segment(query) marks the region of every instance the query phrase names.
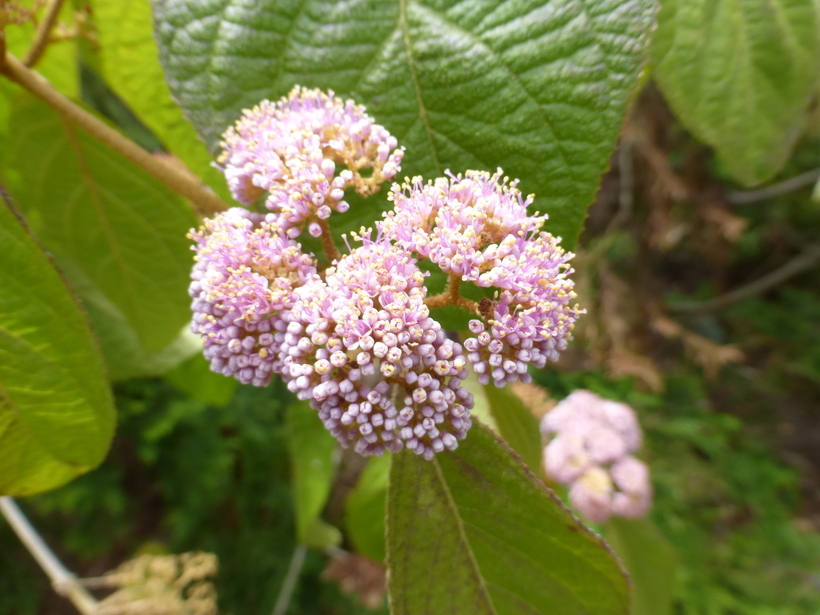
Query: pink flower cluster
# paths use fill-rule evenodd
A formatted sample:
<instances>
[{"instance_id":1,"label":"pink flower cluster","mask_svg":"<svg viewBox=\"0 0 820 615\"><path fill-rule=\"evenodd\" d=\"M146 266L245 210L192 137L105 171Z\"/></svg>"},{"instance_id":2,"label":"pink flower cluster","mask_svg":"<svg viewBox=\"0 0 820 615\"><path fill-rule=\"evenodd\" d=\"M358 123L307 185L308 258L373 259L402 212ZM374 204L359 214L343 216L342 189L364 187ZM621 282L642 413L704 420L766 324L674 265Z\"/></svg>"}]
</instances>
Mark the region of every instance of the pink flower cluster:
<instances>
[{"instance_id":1,"label":"pink flower cluster","mask_svg":"<svg viewBox=\"0 0 820 615\"><path fill-rule=\"evenodd\" d=\"M556 238L541 230L546 217L527 212L533 197L525 198L500 170L495 174L473 171L424 184L420 178L393 187L389 197L395 206L373 230L362 229L348 245L348 253L332 260L324 271L296 240L304 230L315 237L325 232L331 212L345 213L344 189L352 188L366 197L397 174L404 151L384 128L374 123L362 107L329 94L297 87L278 103L262 102L225 133L219 164L236 199L248 206L265 197L266 215L235 207L214 217L192 235L196 257L190 289L194 314L193 330L200 335L212 369L246 383L264 387L276 373L301 400L308 400L339 443L368 456L407 448L428 459L438 452L455 449L470 427L473 398L463 384L470 363L484 384L529 380L528 365L542 366L565 347L577 315L568 261ZM470 309L475 317L463 345L448 336L430 310L456 298L461 281L494 290L480 304L463 299L452 304ZM451 294L430 298L419 263L425 259L449 275Z\"/></svg>"},{"instance_id":2,"label":"pink flower cluster","mask_svg":"<svg viewBox=\"0 0 820 615\"><path fill-rule=\"evenodd\" d=\"M604 399L586 390L577 390L562 401L542 419L541 432L546 437L552 437L544 452L545 466L548 474L558 482L569 485L569 502L583 515L592 521L603 522L613 515L635 518L645 515L651 505L651 489L648 467L630 454L640 449L642 434L634 411L626 405Z\"/></svg>"},{"instance_id":3,"label":"pink flower cluster","mask_svg":"<svg viewBox=\"0 0 820 615\"><path fill-rule=\"evenodd\" d=\"M499 387L515 381L529 382L528 366L543 367L549 361L557 360L559 351L564 350L580 311L572 302L575 298L568 261L574 256L561 250L558 239L540 230L547 216L530 215L527 209L533 197L524 198L515 185L498 170L495 174L470 170L463 176L450 175L425 184L418 178L394 188L389 197L395 203L394 211L386 213L380 227L383 233L405 249L431 261L452 277L483 287L496 288L492 300L486 299L469 327L472 334L463 344L482 385L492 381Z\"/></svg>"},{"instance_id":4,"label":"pink flower cluster","mask_svg":"<svg viewBox=\"0 0 820 615\"><path fill-rule=\"evenodd\" d=\"M234 198L248 206L267 194L265 206L279 215L279 225L296 237L306 222L311 235L319 236L322 232L319 220L327 220L333 211L346 212L349 206L344 200L344 188L353 187L364 196L374 193L384 181L392 180L399 170L404 151L391 134L365 113L365 109L351 100L343 101L331 93L297 87L276 103L265 100L249 111L223 135L223 151L217 165L224 173ZM361 172L366 169L370 172L367 178ZM338 165L344 169L337 173Z\"/></svg>"}]
</instances>

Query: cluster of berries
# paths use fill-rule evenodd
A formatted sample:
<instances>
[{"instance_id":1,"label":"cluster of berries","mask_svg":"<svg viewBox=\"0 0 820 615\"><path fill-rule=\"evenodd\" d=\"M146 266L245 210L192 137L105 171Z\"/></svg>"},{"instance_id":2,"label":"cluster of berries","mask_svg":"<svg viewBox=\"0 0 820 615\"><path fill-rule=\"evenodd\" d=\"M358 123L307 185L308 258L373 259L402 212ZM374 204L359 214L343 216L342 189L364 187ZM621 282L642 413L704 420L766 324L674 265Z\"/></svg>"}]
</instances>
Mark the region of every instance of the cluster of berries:
<instances>
[{"instance_id":1,"label":"cluster of berries","mask_svg":"<svg viewBox=\"0 0 820 615\"><path fill-rule=\"evenodd\" d=\"M573 507L591 521L604 522L612 515L636 518L645 515L651 504L652 495L648 467L631 455L641 447L642 433L634 411L626 405L604 399L586 390L576 390L543 417L541 428L543 436L551 439L544 452L544 460L547 473L558 482L569 486L569 500Z\"/></svg>"},{"instance_id":2,"label":"cluster of berries","mask_svg":"<svg viewBox=\"0 0 820 615\"><path fill-rule=\"evenodd\" d=\"M193 299L194 331L200 335L213 370L259 387L267 384L278 373L300 399L308 400L340 443L368 456L407 448L429 459L437 452L454 449L470 427L473 398L463 385L470 364L483 384L529 381L528 365L541 367L565 347L578 314L568 262L573 255L561 251L559 240L540 230L546 217L528 213L531 201L500 173L470 171L424 183L419 177L394 186L389 196L395 207L374 228L353 234L354 245L322 272L314 255L305 252L297 239L303 230L330 243L328 219L332 212L345 213L344 189L351 188L367 197L398 173L404 151L386 129L374 123L361 106L319 91L297 88L279 102L262 102L225 133L219 164L236 199L248 206L263 200L267 214L236 207L216 216L191 235L197 256L189 292ZM468 336L461 345L449 337L430 311L450 301L473 312ZM419 262L426 260L449 275L448 296L429 297ZM479 304L456 295L461 281L495 290Z\"/></svg>"}]
</instances>

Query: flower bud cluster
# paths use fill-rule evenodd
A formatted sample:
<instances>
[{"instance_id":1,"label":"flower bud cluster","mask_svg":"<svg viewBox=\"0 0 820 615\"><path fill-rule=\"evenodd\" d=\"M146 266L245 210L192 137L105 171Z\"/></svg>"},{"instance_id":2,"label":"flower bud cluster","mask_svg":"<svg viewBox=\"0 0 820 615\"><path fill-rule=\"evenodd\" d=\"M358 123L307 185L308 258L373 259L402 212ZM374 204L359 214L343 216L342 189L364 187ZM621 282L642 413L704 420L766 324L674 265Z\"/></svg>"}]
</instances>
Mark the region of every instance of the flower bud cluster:
<instances>
[{"instance_id":1,"label":"flower bud cluster","mask_svg":"<svg viewBox=\"0 0 820 615\"><path fill-rule=\"evenodd\" d=\"M561 250L558 239L540 230L547 216L529 215L527 209L533 197L524 198L519 190L499 170L494 174L469 170L464 176L450 175L424 185L420 177L394 188L389 197L395 204L394 211L386 213L379 227L384 234L406 249L430 260L450 275L478 286L496 289L492 299L484 299L478 307L480 319L471 320L469 327L472 334L463 344L482 385L492 382L499 387L514 381L529 382L528 366L542 367L549 361L555 361L566 345L580 311L572 302L575 298L568 261L574 256Z\"/></svg>"},{"instance_id":2,"label":"flower bud cluster","mask_svg":"<svg viewBox=\"0 0 820 615\"><path fill-rule=\"evenodd\" d=\"M279 225L296 237L307 222L310 235L319 236L322 232L319 220L327 220L332 211L345 212L349 206L344 200L344 188L353 187L360 195L367 196L378 190L383 181L392 180L399 170L404 151L385 128L375 123L362 106L338 98L333 94L297 86L285 97L275 103L266 100L244 114L234 127L229 128L223 137L223 151L216 165L224 172L234 198L248 206L267 194L265 203L268 209L280 214ZM365 170L370 171L366 178L361 172Z\"/></svg>"},{"instance_id":3,"label":"flower bud cluster","mask_svg":"<svg viewBox=\"0 0 820 615\"><path fill-rule=\"evenodd\" d=\"M321 238L331 265L321 273L314 255L305 253L297 239L304 230L315 237L327 232L330 212L345 213L344 190L350 187L366 197L397 174L404 151L384 128L374 123L362 107L320 91L297 88L279 102L261 102L225 133L219 164L236 199L248 206L265 197L266 215L235 207L217 216L191 235L197 255L190 288L194 317L193 330L202 337L206 357L214 370L260 387L276 373L299 399L307 400L340 443L368 456L407 448L428 459L438 452L455 449L470 427L473 398L463 384L470 362L482 382L529 381L528 365L542 366L564 348L577 316L567 254L558 246L559 241L541 229L546 217L527 213L533 197L525 198L500 170L495 174L473 171L425 183L419 178L394 187L389 197L396 207L374 229L356 233L346 255L339 256L330 237ZM475 318L463 346L446 334L430 309L451 304L471 310ZM429 298L419 261L427 260L450 276L449 294ZM458 285L463 281L495 292L479 304L459 296Z\"/></svg>"},{"instance_id":4,"label":"flower bud cluster","mask_svg":"<svg viewBox=\"0 0 820 615\"><path fill-rule=\"evenodd\" d=\"M592 521L603 522L613 515L635 518L644 516L651 505L651 489L648 467L630 454L640 449L642 434L634 411L626 405L604 399L584 389L574 392L543 417L541 425L542 435L553 438L544 450L544 461L547 473L558 482L569 485L569 502L584 516Z\"/></svg>"}]
</instances>

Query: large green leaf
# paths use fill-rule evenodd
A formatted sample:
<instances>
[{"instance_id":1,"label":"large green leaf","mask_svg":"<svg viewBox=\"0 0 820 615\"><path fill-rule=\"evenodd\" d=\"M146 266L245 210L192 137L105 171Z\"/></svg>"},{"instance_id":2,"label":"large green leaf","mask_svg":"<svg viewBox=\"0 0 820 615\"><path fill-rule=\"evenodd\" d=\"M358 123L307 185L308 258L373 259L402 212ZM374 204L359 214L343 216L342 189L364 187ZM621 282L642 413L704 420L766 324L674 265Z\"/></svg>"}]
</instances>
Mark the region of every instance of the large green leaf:
<instances>
[{"instance_id":1,"label":"large green leaf","mask_svg":"<svg viewBox=\"0 0 820 615\"><path fill-rule=\"evenodd\" d=\"M647 519L639 519L635 520L613 517L604 525L604 535L624 563L633 583L631 615L672 615L675 595L675 579L678 562L677 552L652 522Z\"/></svg>"},{"instance_id":2,"label":"large green leaf","mask_svg":"<svg viewBox=\"0 0 820 615\"><path fill-rule=\"evenodd\" d=\"M92 324L95 335L99 342L105 362L109 379L114 381L163 375L197 353L201 355L202 345L200 338L191 332L188 323L184 326L183 331L165 347L155 352L148 352L142 346L138 336L126 317L109 298L96 287L85 272L64 253L54 253L63 273L70 284L80 298ZM197 387L197 394L207 394L205 383L189 376L188 387ZM223 376L212 374L216 379L229 380Z\"/></svg>"},{"instance_id":3,"label":"large green leaf","mask_svg":"<svg viewBox=\"0 0 820 615\"><path fill-rule=\"evenodd\" d=\"M599 538L588 530L561 505L560 501L524 467L489 429L477 422L456 451L439 455L429 463L409 451L393 456L388 494L387 547L391 608L393 615L456 614L562 615L566 614L625 615L629 608L627 581L616 559Z\"/></svg>"},{"instance_id":4,"label":"large green leaf","mask_svg":"<svg viewBox=\"0 0 820 615\"><path fill-rule=\"evenodd\" d=\"M162 71L154 38L150 3L143 0L94 0L93 5L101 49L103 70L107 83L154 133L172 153L176 155L223 197L229 197L225 179L211 164L213 159L190 123L183 116L181 109L172 99Z\"/></svg>"},{"instance_id":5,"label":"large green leaf","mask_svg":"<svg viewBox=\"0 0 820 615\"><path fill-rule=\"evenodd\" d=\"M657 81L676 114L696 135L714 147L720 160L736 179L746 185L762 182L776 174L784 165L803 126L804 115L820 73L820 4L811 0L663 0L651 48L651 54Z\"/></svg>"},{"instance_id":6,"label":"large green leaf","mask_svg":"<svg viewBox=\"0 0 820 615\"><path fill-rule=\"evenodd\" d=\"M171 90L207 143L215 149L222 131L239 117L241 110L286 93L294 84L330 89L359 101L408 148L402 174L440 176L444 170L495 169L501 165L510 176L520 178L523 191L537 194L536 207L552 216L551 230L573 245L614 144L628 98L640 68L645 36L651 21L653 0L469 0L290 0L157 0L153 6L160 53Z\"/></svg>"},{"instance_id":7,"label":"large green leaf","mask_svg":"<svg viewBox=\"0 0 820 615\"><path fill-rule=\"evenodd\" d=\"M490 411L498 427L498 432L511 447L515 450L534 473L538 473L541 463L543 449L538 420L532 412L514 392L510 386L499 388L491 384L483 387L489 406Z\"/></svg>"},{"instance_id":8,"label":"large green leaf","mask_svg":"<svg viewBox=\"0 0 820 615\"><path fill-rule=\"evenodd\" d=\"M76 129L38 101L28 100L27 104L13 108L5 163L16 170L23 180L18 198L37 233L50 249L71 259L122 313L136 332L144 349L149 352L159 351L173 341L190 318L189 301L186 291L192 259L186 233L196 222L191 209L179 198L158 182L83 132Z\"/></svg>"},{"instance_id":9,"label":"large green leaf","mask_svg":"<svg viewBox=\"0 0 820 615\"><path fill-rule=\"evenodd\" d=\"M392 455L386 453L384 456L371 458L362 472L355 487L349 494L345 509L345 524L349 538L356 550L374 561L382 562L385 558L385 520L387 487Z\"/></svg>"},{"instance_id":10,"label":"large green leaf","mask_svg":"<svg viewBox=\"0 0 820 615\"><path fill-rule=\"evenodd\" d=\"M319 518L329 496L335 471L334 455L336 450L337 443L324 426L316 411L311 408L307 402L298 402L291 405L288 409L287 415L293 472L293 485L297 532L299 541L314 546L316 536L330 535Z\"/></svg>"},{"instance_id":11,"label":"large green leaf","mask_svg":"<svg viewBox=\"0 0 820 615\"><path fill-rule=\"evenodd\" d=\"M108 450L114 430L113 402L105 377L101 355L96 345L87 320L53 264L4 201L0 199L0 370L0 495L26 495L56 487L98 465Z\"/></svg>"}]
</instances>

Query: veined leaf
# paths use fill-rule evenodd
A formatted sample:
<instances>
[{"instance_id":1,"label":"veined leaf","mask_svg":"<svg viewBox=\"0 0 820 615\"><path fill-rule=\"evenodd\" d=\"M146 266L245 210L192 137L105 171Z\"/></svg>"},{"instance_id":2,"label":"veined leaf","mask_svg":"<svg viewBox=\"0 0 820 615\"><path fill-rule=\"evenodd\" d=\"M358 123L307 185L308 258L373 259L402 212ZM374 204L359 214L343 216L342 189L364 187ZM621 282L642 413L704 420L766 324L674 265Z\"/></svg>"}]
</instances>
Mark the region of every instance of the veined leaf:
<instances>
[{"instance_id":1,"label":"veined leaf","mask_svg":"<svg viewBox=\"0 0 820 615\"><path fill-rule=\"evenodd\" d=\"M627 580L616 559L601 540L575 519L552 493L539 482L489 429L477 422L455 452L442 453L429 462L407 451L393 456L388 492L387 549L391 611L394 615L456 614L562 615L566 614L625 615L629 608Z\"/></svg>"},{"instance_id":2,"label":"veined leaf","mask_svg":"<svg viewBox=\"0 0 820 615\"><path fill-rule=\"evenodd\" d=\"M211 164L213 159L189 122L185 119L179 106L173 101L160 64L153 29L150 3L143 0L94 0L94 13L101 49L103 73L109 85L173 154L177 156L224 198L230 198L225 179Z\"/></svg>"},{"instance_id":3,"label":"veined leaf","mask_svg":"<svg viewBox=\"0 0 820 615\"><path fill-rule=\"evenodd\" d=\"M27 495L56 487L97 466L109 448L114 428L113 400L105 378L102 358L93 338L88 321L53 264L4 201L0 199L0 317L0 495Z\"/></svg>"},{"instance_id":4,"label":"veined leaf","mask_svg":"<svg viewBox=\"0 0 820 615\"><path fill-rule=\"evenodd\" d=\"M18 198L29 219L45 244L56 253L65 255L80 267L97 288L125 315L147 353L159 351L171 342L190 318L189 301L186 292L192 260L186 232L197 223L191 209L177 196L158 182L88 135L69 124L41 103L31 100L13 110L9 135L9 151L6 162L24 178Z\"/></svg>"},{"instance_id":5,"label":"veined leaf","mask_svg":"<svg viewBox=\"0 0 820 615\"><path fill-rule=\"evenodd\" d=\"M663 0L651 48L655 76L665 96L680 120L700 138L714 147L719 159L737 180L748 185L762 182L774 176L784 165L803 126L804 114L820 77L820 4L812 0Z\"/></svg>"},{"instance_id":6,"label":"veined leaf","mask_svg":"<svg viewBox=\"0 0 820 615\"><path fill-rule=\"evenodd\" d=\"M653 7L653 0L555 0L547 3L522 0L475 0L467 2L423 0L259 0L157 0L153 5L160 55L174 96L213 151L223 131L240 116L241 110L285 94L295 84L330 89L359 101L408 148L401 175L441 176L445 170L495 169L500 166L511 176L520 178L522 191L536 193L535 207L551 215L550 232L563 237L568 248L574 244L613 147L629 95L636 82Z\"/></svg>"}]
</instances>

